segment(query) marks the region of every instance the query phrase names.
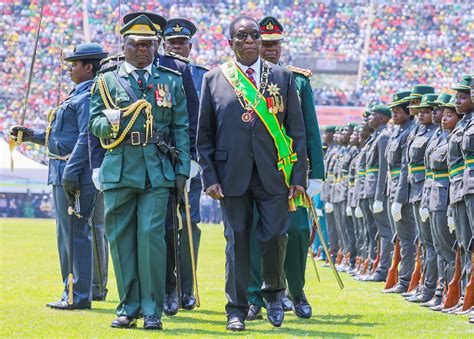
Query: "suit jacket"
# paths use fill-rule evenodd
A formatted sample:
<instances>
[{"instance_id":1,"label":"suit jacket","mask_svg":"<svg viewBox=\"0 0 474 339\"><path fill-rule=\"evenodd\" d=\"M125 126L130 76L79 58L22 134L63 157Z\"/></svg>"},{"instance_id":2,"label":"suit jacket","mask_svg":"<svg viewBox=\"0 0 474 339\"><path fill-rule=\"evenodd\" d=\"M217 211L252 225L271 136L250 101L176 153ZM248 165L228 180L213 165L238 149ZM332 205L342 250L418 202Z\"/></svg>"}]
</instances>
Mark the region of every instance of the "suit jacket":
<instances>
[{"instance_id":1,"label":"suit jacket","mask_svg":"<svg viewBox=\"0 0 474 339\"><path fill-rule=\"evenodd\" d=\"M147 177L152 187L174 187L175 175L179 174L189 176L190 162L188 124L188 115L186 109L186 102L181 77L174 72L153 66L152 73L146 82L144 95L147 101L152 104L153 124L154 133L161 133L172 140L173 144L179 152L179 160L173 165L168 156L159 151L156 144L139 145L121 144L106 152L100 171L101 190L105 190L126 187L145 189ZM92 133L99 138L111 138L111 132L110 125L103 111L105 107L96 83L91 99L91 115L89 126ZM172 108L159 107L156 102L154 90L149 90L150 85L156 90L158 84L168 84L172 100ZM133 100L119 83L118 88L119 106L123 108L131 105ZM145 115L140 113L128 134L135 132L145 132ZM135 91L139 90L138 86L122 65L117 75L125 80ZM104 76L110 93L114 94L116 90L116 82L114 73L108 71ZM119 136L128 124L133 114L126 117L121 117Z\"/></svg>"},{"instance_id":2,"label":"suit jacket","mask_svg":"<svg viewBox=\"0 0 474 339\"><path fill-rule=\"evenodd\" d=\"M202 169L203 188L206 188L214 184L220 183L225 196L241 196L248 188L254 166L256 166L263 185L267 192L273 195L284 194L289 189L286 185L283 172L277 170L278 157L273 139L258 117L253 127L248 123L242 121L242 115L245 111L238 100L233 87L229 84L220 68L216 68L206 74L203 81L198 128L197 144L199 163ZM269 73L268 84L272 83L278 85L285 107L283 112L277 114L278 122L285 127L287 133L293 140L293 149L297 154L298 159L293 168L291 183L307 187L307 161L304 122L302 117L301 108L292 73L285 69L275 65L269 65ZM268 91L263 96L268 97Z\"/></svg>"},{"instance_id":3,"label":"suit jacket","mask_svg":"<svg viewBox=\"0 0 474 339\"><path fill-rule=\"evenodd\" d=\"M88 146L87 136L88 134L88 123L90 114L89 105L91 96L90 91L93 82L90 80L78 84L68 97L62 102L57 111L52 126L47 147L51 154L62 156L70 155L67 161L52 158L49 162L48 171L48 185L62 185L62 178L82 184L92 184L91 171L89 167ZM34 131L34 137L33 142L39 144L44 145L46 135L45 131Z\"/></svg>"}]
</instances>

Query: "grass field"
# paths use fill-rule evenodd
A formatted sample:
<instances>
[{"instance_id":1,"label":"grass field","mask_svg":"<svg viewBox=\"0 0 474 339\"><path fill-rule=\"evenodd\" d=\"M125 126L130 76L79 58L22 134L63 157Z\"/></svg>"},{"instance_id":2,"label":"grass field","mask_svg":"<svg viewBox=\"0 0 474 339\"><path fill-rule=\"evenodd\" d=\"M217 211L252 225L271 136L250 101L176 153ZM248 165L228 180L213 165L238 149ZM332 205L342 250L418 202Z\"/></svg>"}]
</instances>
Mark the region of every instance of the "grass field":
<instances>
[{"instance_id":1,"label":"grass field","mask_svg":"<svg viewBox=\"0 0 474 339\"><path fill-rule=\"evenodd\" d=\"M197 336L202 337L236 335L225 331L224 258L224 240L221 225L203 225L203 229L199 266L199 282L202 306L194 311L180 312L176 317L163 317L164 331L157 333L146 332L142 329L132 330L115 330L108 327L115 316L114 309L118 300L111 266L108 301L94 303L91 311L58 311L47 308L45 304L58 298L62 289L56 245L54 220L0 219L0 336L70 337L146 337L163 335L177 337ZM284 337L306 336L311 337L426 337L474 337L474 326L469 324L466 316L455 316L436 313L406 302L398 295L383 295L380 291L383 284L357 282L344 273L342 277L346 287L342 292L338 287L329 269L323 268L318 264L321 282L317 283L312 267L308 265L306 294L313 307L313 317L309 320L302 320L287 312L283 328L274 328L266 321L247 322L246 336L267 337L271 336Z\"/></svg>"}]
</instances>

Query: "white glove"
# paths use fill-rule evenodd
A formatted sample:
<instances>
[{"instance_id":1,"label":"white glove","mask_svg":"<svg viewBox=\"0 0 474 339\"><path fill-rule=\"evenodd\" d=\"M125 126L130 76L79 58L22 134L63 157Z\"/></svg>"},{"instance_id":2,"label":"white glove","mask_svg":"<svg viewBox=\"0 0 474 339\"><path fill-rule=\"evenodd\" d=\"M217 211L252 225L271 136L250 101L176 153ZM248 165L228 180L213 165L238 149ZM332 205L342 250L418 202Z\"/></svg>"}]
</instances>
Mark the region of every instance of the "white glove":
<instances>
[{"instance_id":1,"label":"white glove","mask_svg":"<svg viewBox=\"0 0 474 339\"><path fill-rule=\"evenodd\" d=\"M362 218L363 218L363 213L360 207L358 207L360 206L356 207L355 212L355 217L359 219Z\"/></svg>"},{"instance_id":2,"label":"white glove","mask_svg":"<svg viewBox=\"0 0 474 339\"><path fill-rule=\"evenodd\" d=\"M402 218L402 214L401 212L402 208L402 204L395 202L394 202L391 207L391 211L392 217L393 217L395 221L400 221Z\"/></svg>"},{"instance_id":3,"label":"white glove","mask_svg":"<svg viewBox=\"0 0 474 339\"><path fill-rule=\"evenodd\" d=\"M325 206L325 212L328 213L332 213L334 211L334 207L332 203L326 203Z\"/></svg>"},{"instance_id":4,"label":"white glove","mask_svg":"<svg viewBox=\"0 0 474 339\"><path fill-rule=\"evenodd\" d=\"M309 196L310 198L314 198L317 194L321 192L322 188L322 180L320 179L309 179L309 183L306 192Z\"/></svg>"},{"instance_id":5,"label":"white glove","mask_svg":"<svg viewBox=\"0 0 474 339\"><path fill-rule=\"evenodd\" d=\"M419 212L422 222L426 222L428 220L429 216L429 212L428 208L421 208L420 207Z\"/></svg>"},{"instance_id":6,"label":"white glove","mask_svg":"<svg viewBox=\"0 0 474 339\"><path fill-rule=\"evenodd\" d=\"M347 206L346 209L346 215L349 217L353 216L352 215L352 211L351 207Z\"/></svg>"},{"instance_id":7,"label":"white glove","mask_svg":"<svg viewBox=\"0 0 474 339\"><path fill-rule=\"evenodd\" d=\"M323 215L323 210L319 209L316 209L316 213L318 217L323 217L324 213Z\"/></svg>"},{"instance_id":8,"label":"white glove","mask_svg":"<svg viewBox=\"0 0 474 339\"><path fill-rule=\"evenodd\" d=\"M198 163L196 161L192 160L190 162L190 173L189 177L186 181L185 188L188 193L190 192L190 187L192 177L193 178L199 173L200 167Z\"/></svg>"},{"instance_id":9,"label":"white glove","mask_svg":"<svg viewBox=\"0 0 474 339\"><path fill-rule=\"evenodd\" d=\"M455 221L453 217L448 217L447 220L447 222L450 233L453 233L455 230L456 224L455 226Z\"/></svg>"},{"instance_id":10,"label":"white glove","mask_svg":"<svg viewBox=\"0 0 474 339\"><path fill-rule=\"evenodd\" d=\"M378 201L376 200L373 205L373 213L381 213L384 209L383 205L383 201Z\"/></svg>"},{"instance_id":11,"label":"white glove","mask_svg":"<svg viewBox=\"0 0 474 339\"><path fill-rule=\"evenodd\" d=\"M100 191L100 180L99 178L100 168L94 168L92 171L92 180L94 185L96 189Z\"/></svg>"}]
</instances>

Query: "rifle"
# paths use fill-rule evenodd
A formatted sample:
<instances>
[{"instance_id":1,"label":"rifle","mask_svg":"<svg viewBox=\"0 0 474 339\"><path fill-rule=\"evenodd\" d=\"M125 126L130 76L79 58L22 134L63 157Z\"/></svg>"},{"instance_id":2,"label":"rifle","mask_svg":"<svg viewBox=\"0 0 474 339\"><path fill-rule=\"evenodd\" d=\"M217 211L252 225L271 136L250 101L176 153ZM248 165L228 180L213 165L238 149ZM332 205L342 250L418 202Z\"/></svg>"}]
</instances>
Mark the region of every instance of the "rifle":
<instances>
[{"instance_id":1,"label":"rifle","mask_svg":"<svg viewBox=\"0 0 474 339\"><path fill-rule=\"evenodd\" d=\"M67 209L68 217L68 304L73 306L73 287L74 283L73 264L74 246L73 243L74 219L74 214L77 218L81 218L80 211L80 193L78 190L75 195L75 201L70 201L68 198L68 211Z\"/></svg>"},{"instance_id":2,"label":"rifle","mask_svg":"<svg viewBox=\"0 0 474 339\"><path fill-rule=\"evenodd\" d=\"M461 269L461 250L459 245L456 252L456 261L455 272L452 279L449 283L445 301L442 309L446 309L454 307L458 302L461 296L460 285L461 278L462 274Z\"/></svg>"},{"instance_id":3,"label":"rifle","mask_svg":"<svg viewBox=\"0 0 474 339\"><path fill-rule=\"evenodd\" d=\"M396 239L395 242L394 250L392 260L392 264L388 272L386 283L384 287L384 289L389 289L395 286L398 281L398 266L401 260L400 248L400 244L398 239Z\"/></svg>"},{"instance_id":4,"label":"rifle","mask_svg":"<svg viewBox=\"0 0 474 339\"><path fill-rule=\"evenodd\" d=\"M419 241L417 245L416 260L415 267L411 277L410 283L407 291L409 292L416 288L418 286L421 276L421 247L419 243Z\"/></svg>"},{"instance_id":5,"label":"rifle","mask_svg":"<svg viewBox=\"0 0 474 339\"><path fill-rule=\"evenodd\" d=\"M342 249L339 249L337 253L336 261L336 265L340 265L342 262L343 257L343 253Z\"/></svg>"},{"instance_id":6,"label":"rifle","mask_svg":"<svg viewBox=\"0 0 474 339\"><path fill-rule=\"evenodd\" d=\"M375 273L376 270L380 261L381 255L381 236L379 236L377 242L377 254L375 260L374 260L371 272L372 274Z\"/></svg>"},{"instance_id":7,"label":"rifle","mask_svg":"<svg viewBox=\"0 0 474 339\"><path fill-rule=\"evenodd\" d=\"M99 249L98 244L97 233L94 220L95 207L96 201L98 197L98 193L97 192L94 201L94 208L92 211L90 219L91 226L92 230L93 246L93 252L96 269L99 282L99 291L102 296L104 295L104 287L102 273L102 267L100 259Z\"/></svg>"},{"instance_id":8,"label":"rifle","mask_svg":"<svg viewBox=\"0 0 474 339\"><path fill-rule=\"evenodd\" d=\"M474 252L472 252L471 255L471 263L472 267L470 280L466 287L465 295L464 298L462 311L466 311L472 307L474 306Z\"/></svg>"}]
</instances>

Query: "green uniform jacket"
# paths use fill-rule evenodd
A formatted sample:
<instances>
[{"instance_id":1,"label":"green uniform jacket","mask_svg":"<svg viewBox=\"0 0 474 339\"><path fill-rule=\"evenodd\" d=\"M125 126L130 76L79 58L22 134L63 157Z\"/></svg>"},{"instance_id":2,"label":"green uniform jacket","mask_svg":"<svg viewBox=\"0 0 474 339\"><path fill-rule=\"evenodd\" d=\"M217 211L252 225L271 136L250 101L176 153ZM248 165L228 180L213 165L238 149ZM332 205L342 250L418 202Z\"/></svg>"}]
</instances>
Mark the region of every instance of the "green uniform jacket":
<instances>
[{"instance_id":1,"label":"green uniform jacket","mask_svg":"<svg viewBox=\"0 0 474 339\"><path fill-rule=\"evenodd\" d=\"M146 146L120 145L106 152L100 173L101 189L106 190L127 187L144 189L147 177L152 187L174 187L175 176L179 174L189 177L190 163L190 150L188 128L189 124L184 91L181 77L176 73L161 67L152 66L152 75L147 79L145 94L146 100L152 104L153 124L153 131L158 132L170 137L173 145L179 152L179 161L173 166L169 157L158 150L157 144L147 144ZM91 115L89 126L92 133L100 138L110 138L111 130L108 120L103 112L106 108L100 95L97 80L93 87L91 101ZM172 108L159 107L156 102L155 95L157 84L168 85L172 100ZM121 108L131 105L133 101L119 83L118 88L118 101ZM116 82L115 75L111 72L106 72L104 76L112 98L115 100ZM146 117L143 110L135 122L129 133L136 131L145 133L145 127ZM138 89L135 80L131 82L123 64L119 71L119 76L125 79L132 88ZM121 118L119 134L124 130L133 114Z\"/></svg>"},{"instance_id":2,"label":"green uniform jacket","mask_svg":"<svg viewBox=\"0 0 474 339\"><path fill-rule=\"evenodd\" d=\"M324 179L324 158L322 150L322 145L315 107L313 91L308 77L300 73L293 71L296 88L300 98L305 128L307 152L307 155L310 161L310 167L309 179Z\"/></svg>"}]
</instances>

